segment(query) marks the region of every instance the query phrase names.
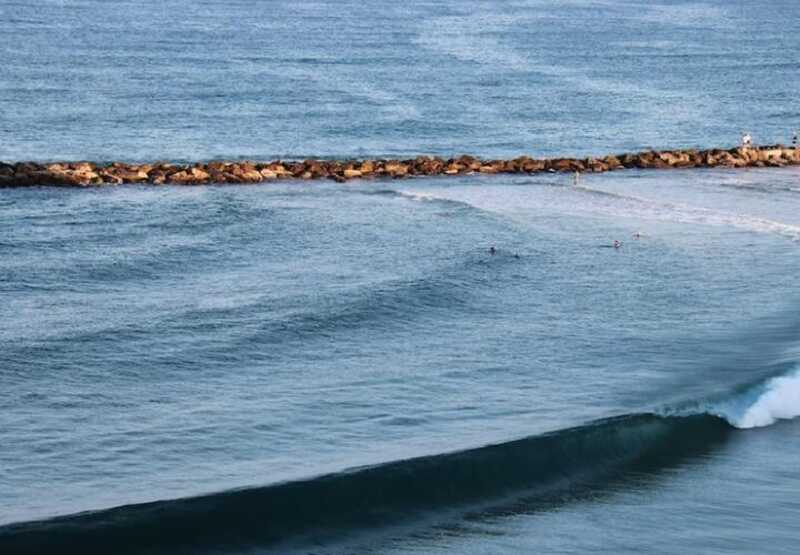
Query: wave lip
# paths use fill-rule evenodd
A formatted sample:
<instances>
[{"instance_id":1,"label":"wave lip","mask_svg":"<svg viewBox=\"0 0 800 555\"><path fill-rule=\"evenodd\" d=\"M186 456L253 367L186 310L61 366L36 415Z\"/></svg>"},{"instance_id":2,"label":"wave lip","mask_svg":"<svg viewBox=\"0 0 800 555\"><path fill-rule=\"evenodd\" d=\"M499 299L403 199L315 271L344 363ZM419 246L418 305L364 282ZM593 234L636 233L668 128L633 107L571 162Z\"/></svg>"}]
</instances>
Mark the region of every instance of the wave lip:
<instances>
[{"instance_id":1,"label":"wave lip","mask_svg":"<svg viewBox=\"0 0 800 555\"><path fill-rule=\"evenodd\" d=\"M746 406L743 411L728 413L725 418L734 426L741 429L745 429L768 426L780 420L791 419L800 416L800 370L791 374L775 377L756 389L757 398Z\"/></svg>"},{"instance_id":2,"label":"wave lip","mask_svg":"<svg viewBox=\"0 0 800 555\"><path fill-rule=\"evenodd\" d=\"M653 414L635 414L593 422L583 426L479 448L386 463L303 480L182 499L167 500L0 527L0 552L9 555L67 551L81 553L205 553L281 544L285 542L315 542L350 531L396 524L429 512L486 505L521 498L545 498L560 491L591 488L632 472L651 472L704 452L725 439L732 428L722 419L705 414L685 416L660 416Z\"/></svg>"}]
</instances>

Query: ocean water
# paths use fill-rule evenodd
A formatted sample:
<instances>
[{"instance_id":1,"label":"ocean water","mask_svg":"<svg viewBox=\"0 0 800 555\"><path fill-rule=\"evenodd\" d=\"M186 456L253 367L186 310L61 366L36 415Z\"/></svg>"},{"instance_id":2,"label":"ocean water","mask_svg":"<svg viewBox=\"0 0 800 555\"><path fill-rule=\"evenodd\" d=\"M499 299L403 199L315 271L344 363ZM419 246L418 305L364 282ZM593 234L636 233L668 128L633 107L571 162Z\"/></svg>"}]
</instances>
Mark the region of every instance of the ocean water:
<instances>
[{"instance_id":1,"label":"ocean water","mask_svg":"<svg viewBox=\"0 0 800 555\"><path fill-rule=\"evenodd\" d=\"M34 188L0 190L0 550L5 553L687 553L795 553L800 484L800 317L796 281L800 240L800 169L632 171L573 177L559 174L202 187ZM796 126L800 5L794 2L651 2L617 1L411 2L0 1L0 159L189 160L212 158L337 157L472 153L485 156L599 154L649 147L730 145L745 128L760 142L786 142Z\"/></svg>"}]
</instances>

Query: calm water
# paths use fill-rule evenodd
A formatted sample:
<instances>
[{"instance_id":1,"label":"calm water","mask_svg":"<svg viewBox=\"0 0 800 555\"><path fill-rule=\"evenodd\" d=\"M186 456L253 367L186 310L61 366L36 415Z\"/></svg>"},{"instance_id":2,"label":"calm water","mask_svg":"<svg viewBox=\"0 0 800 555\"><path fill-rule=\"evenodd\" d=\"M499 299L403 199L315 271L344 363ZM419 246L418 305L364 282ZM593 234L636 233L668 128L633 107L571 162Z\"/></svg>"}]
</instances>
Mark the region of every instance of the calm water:
<instances>
[{"instance_id":1,"label":"calm water","mask_svg":"<svg viewBox=\"0 0 800 555\"><path fill-rule=\"evenodd\" d=\"M640 553L795 553L800 475L800 332L796 281L800 240L800 169L636 172L584 176L576 188L569 176L551 175L188 188L127 187L76 191L44 188L0 192L0 553L107 552L164 553ZM37 2L0 1L0 159L176 159L476 153L486 155L602 153L654 146L714 146L733 143L744 128L764 142L786 141L797 122L799 4L737 2L453 2Z\"/></svg>"}]
</instances>

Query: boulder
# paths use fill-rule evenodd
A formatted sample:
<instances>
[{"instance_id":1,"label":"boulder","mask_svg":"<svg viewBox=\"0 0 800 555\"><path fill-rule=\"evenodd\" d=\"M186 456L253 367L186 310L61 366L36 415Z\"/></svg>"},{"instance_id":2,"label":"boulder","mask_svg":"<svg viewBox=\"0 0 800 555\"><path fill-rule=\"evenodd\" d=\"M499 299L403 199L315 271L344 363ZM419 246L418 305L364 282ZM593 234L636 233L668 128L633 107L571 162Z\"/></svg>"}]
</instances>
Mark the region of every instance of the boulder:
<instances>
[{"instance_id":1,"label":"boulder","mask_svg":"<svg viewBox=\"0 0 800 555\"><path fill-rule=\"evenodd\" d=\"M198 167L194 167L188 172L194 177L197 182L207 182L210 180L211 176L209 173Z\"/></svg>"},{"instance_id":2,"label":"boulder","mask_svg":"<svg viewBox=\"0 0 800 555\"><path fill-rule=\"evenodd\" d=\"M466 169L474 171L478 171L482 165L480 160L468 155L463 155L457 159L458 163L462 165Z\"/></svg>"},{"instance_id":3,"label":"boulder","mask_svg":"<svg viewBox=\"0 0 800 555\"><path fill-rule=\"evenodd\" d=\"M150 182L156 185L163 185L166 181L166 172L156 169L149 173Z\"/></svg>"},{"instance_id":4,"label":"boulder","mask_svg":"<svg viewBox=\"0 0 800 555\"><path fill-rule=\"evenodd\" d=\"M241 182L248 183L258 183L262 181L263 177L261 173L253 168L252 170L242 171L236 175L241 179Z\"/></svg>"},{"instance_id":5,"label":"boulder","mask_svg":"<svg viewBox=\"0 0 800 555\"><path fill-rule=\"evenodd\" d=\"M449 161L446 165L444 171L445 174L452 175L457 174L465 168L464 166L457 162L453 161Z\"/></svg>"},{"instance_id":6,"label":"boulder","mask_svg":"<svg viewBox=\"0 0 800 555\"><path fill-rule=\"evenodd\" d=\"M209 172L222 172L227 171L228 167L226 163L219 161L213 161L206 164L206 167Z\"/></svg>"},{"instance_id":7,"label":"boulder","mask_svg":"<svg viewBox=\"0 0 800 555\"><path fill-rule=\"evenodd\" d=\"M587 170L597 173L608 171L609 167L603 160L591 158L586 160L584 164Z\"/></svg>"},{"instance_id":8,"label":"boulder","mask_svg":"<svg viewBox=\"0 0 800 555\"><path fill-rule=\"evenodd\" d=\"M546 165L544 160L529 159L524 161L522 167L522 171L529 173L533 173L538 172L545 170Z\"/></svg>"},{"instance_id":9,"label":"boulder","mask_svg":"<svg viewBox=\"0 0 800 555\"><path fill-rule=\"evenodd\" d=\"M783 152L783 159L793 164L800 162L800 149L791 148L793 149L785 149Z\"/></svg>"},{"instance_id":10,"label":"boulder","mask_svg":"<svg viewBox=\"0 0 800 555\"><path fill-rule=\"evenodd\" d=\"M639 155L632 153L623 154L619 159L625 168L634 168L639 166Z\"/></svg>"},{"instance_id":11,"label":"boulder","mask_svg":"<svg viewBox=\"0 0 800 555\"><path fill-rule=\"evenodd\" d=\"M568 158L558 158L547 161L546 165L547 169L560 172L579 171L584 171L585 167L581 161Z\"/></svg>"},{"instance_id":12,"label":"boulder","mask_svg":"<svg viewBox=\"0 0 800 555\"><path fill-rule=\"evenodd\" d=\"M287 169L282 163L275 163L270 166L270 168L277 176L281 178L285 178L293 176L292 172Z\"/></svg>"},{"instance_id":13,"label":"boulder","mask_svg":"<svg viewBox=\"0 0 800 555\"><path fill-rule=\"evenodd\" d=\"M166 179L168 183L184 185L193 184L195 180L194 176L188 171L183 170L169 174L167 174Z\"/></svg>"},{"instance_id":14,"label":"boulder","mask_svg":"<svg viewBox=\"0 0 800 555\"><path fill-rule=\"evenodd\" d=\"M148 173L142 170L135 170L123 167L115 166L110 170L112 174L121 179L125 182L130 183L144 182L148 181L149 177Z\"/></svg>"},{"instance_id":15,"label":"boulder","mask_svg":"<svg viewBox=\"0 0 800 555\"><path fill-rule=\"evenodd\" d=\"M622 163L618 157L613 155L609 155L602 159L601 161L606 165L609 170L614 170L623 167Z\"/></svg>"},{"instance_id":16,"label":"boulder","mask_svg":"<svg viewBox=\"0 0 800 555\"><path fill-rule=\"evenodd\" d=\"M384 168L386 173L393 177L405 177L408 173L408 166L399 162L395 161L390 161L386 163Z\"/></svg>"}]
</instances>

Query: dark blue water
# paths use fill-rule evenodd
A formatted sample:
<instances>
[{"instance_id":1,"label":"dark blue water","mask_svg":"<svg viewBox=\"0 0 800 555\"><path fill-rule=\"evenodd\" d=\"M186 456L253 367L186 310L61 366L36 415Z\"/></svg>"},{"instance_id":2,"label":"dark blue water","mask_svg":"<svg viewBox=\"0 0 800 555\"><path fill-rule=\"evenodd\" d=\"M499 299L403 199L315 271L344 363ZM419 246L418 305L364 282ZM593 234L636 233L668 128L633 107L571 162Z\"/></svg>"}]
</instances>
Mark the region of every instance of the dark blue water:
<instances>
[{"instance_id":1,"label":"dark blue water","mask_svg":"<svg viewBox=\"0 0 800 555\"><path fill-rule=\"evenodd\" d=\"M796 545L800 399L797 247L800 240L800 170L791 169L628 172L584 176L578 188L561 175L183 188L138 186L78 191L44 188L0 191L0 552L261 553L510 553L515 552L794 553ZM733 143L745 128L760 142L786 141L796 121L798 4L789 2L573 2L482 3L85 2L0 2L0 159L198 159L211 157L340 156L470 152L482 155L601 153L652 146L714 146Z\"/></svg>"},{"instance_id":2,"label":"dark blue water","mask_svg":"<svg viewBox=\"0 0 800 555\"><path fill-rule=\"evenodd\" d=\"M0 72L0 159L203 159L213 157L332 156L478 153L483 155L604 153L654 146L719 146L737 141L742 130L750 131L756 142L785 141L800 117L797 105L797 2L777 0L767 6L747 0L671 1L520 0L498 4L476 1L294 1L74 0L0 1L3 63Z\"/></svg>"}]
</instances>

